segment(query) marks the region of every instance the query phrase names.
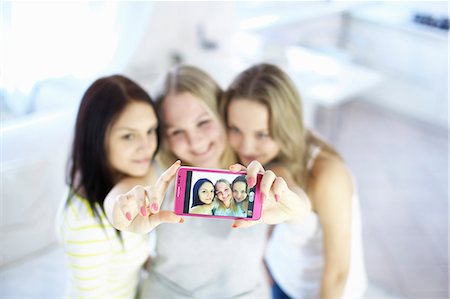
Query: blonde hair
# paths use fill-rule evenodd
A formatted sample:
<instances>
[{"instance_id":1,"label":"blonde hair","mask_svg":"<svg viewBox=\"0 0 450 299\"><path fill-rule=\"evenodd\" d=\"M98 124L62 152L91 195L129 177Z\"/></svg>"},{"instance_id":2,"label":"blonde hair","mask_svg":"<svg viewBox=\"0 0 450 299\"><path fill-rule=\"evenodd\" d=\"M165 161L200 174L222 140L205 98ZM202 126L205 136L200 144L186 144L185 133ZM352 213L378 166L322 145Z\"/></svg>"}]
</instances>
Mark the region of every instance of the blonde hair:
<instances>
[{"instance_id":1,"label":"blonde hair","mask_svg":"<svg viewBox=\"0 0 450 299\"><path fill-rule=\"evenodd\" d=\"M220 110L226 124L227 123L228 113L228 108L232 100L244 99L258 102L267 107L269 112L269 127L270 135L280 147L280 151L277 157L271 162L278 163L287 168L298 185L306 189L308 178L307 162L309 158L308 148L310 144L316 144L321 146L325 150L335 153L333 149L305 128L303 122L303 114L300 95L295 85L285 72L276 66L268 64L258 64L240 73L232 83L222 98L220 104Z\"/></svg>"},{"instance_id":2,"label":"blonde hair","mask_svg":"<svg viewBox=\"0 0 450 299\"><path fill-rule=\"evenodd\" d=\"M210 75L200 69L193 66L184 65L176 67L166 73L161 83L157 86L157 90L154 96L158 113L161 119L161 123L160 134L164 134L165 130L164 125L164 120L162 110L162 103L167 96L187 92L193 95L202 101L208 107L219 122L222 122L218 112L218 102L223 93L223 91ZM156 160L166 167L172 164L177 158L168 147L167 138L160 138L161 142L161 146ZM234 153L225 139L225 148L220 161L221 167L225 168L236 161Z\"/></svg>"},{"instance_id":3,"label":"blonde hair","mask_svg":"<svg viewBox=\"0 0 450 299\"><path fill-rule=\"evenodd\" d=\"M225 179L221 179L217 180L214 186L215 189L218 183L223 183L227 185L229 187L230 191L230 205L229 209L234 213L232 214L237 214L238 212L238 210L234 199L232 195L231 183ZM223 202L216 196L216 200L218 204L216 211L218 210L222 212L224 214L227 209L227 208Z\"/></svg>"}]
</instances>

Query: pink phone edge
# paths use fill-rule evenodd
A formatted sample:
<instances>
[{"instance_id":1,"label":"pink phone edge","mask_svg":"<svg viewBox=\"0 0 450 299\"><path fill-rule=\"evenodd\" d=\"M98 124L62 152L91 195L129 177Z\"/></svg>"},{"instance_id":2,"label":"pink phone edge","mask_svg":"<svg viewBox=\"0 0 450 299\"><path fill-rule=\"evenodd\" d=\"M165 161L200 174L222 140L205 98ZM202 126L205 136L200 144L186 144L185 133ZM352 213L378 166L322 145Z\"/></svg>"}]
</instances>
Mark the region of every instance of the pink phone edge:
<instances>
[{"instance_id":1,"label":"pink phone edge","mask_svg":"<svg viewBox=\"0 0 450 299\"><path fill-rule=\"evenodd\" d=\"M260 183L262 178L261 174L257 174L257 187L255 191L255 204L254 211L256 210L260 214L254 214L255 217L249 218L226 216L205 215L199 214L190 214L182 212L184 207L180 204L184 202L178 199L180 194L185 194L185 185L180 186L180 181L185 178L186 172L189 170L216 173L226 173L228 174L232 171L221 169L210 169L195 167L181 166L176 173L176 178L174 194L174 211L176 215L185 216L198 217L202 218L223 219L229 219L238 220L238 219L250 221L256 221L260 219L262 215L262 203L260 199L260 189L258 183ZM245 170L238 172L234 172L237 174L246 174ZM184 175L183 177L179 178L180 173ZM178 193L178 188L180 189Z\"/></svg>"}]
</instances>

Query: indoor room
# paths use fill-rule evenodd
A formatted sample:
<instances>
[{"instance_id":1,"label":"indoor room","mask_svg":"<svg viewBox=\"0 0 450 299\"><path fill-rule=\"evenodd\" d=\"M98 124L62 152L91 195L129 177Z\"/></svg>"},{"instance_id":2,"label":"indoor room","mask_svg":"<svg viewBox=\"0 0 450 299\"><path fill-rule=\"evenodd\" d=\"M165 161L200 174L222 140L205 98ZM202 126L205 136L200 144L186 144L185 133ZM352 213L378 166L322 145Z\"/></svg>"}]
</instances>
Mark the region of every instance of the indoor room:
<instances>
[{"instance_id":1,"label":"indoor room","mask_svg":"<svg viewBox=\"0 0 450 299\"><path fill-rule=\"evenodd\" d=\"M68 180L76 120L82 98L89 86L99 78L116 74L124 75L137 83L152 97L166 72L178 66L190 65L206 71L225 92L240 72L261 63L274 65L288 75L298 91L303 116L302 125L313 132L338 152L352 178L352 189L357 199L361 227L351 236L361 238L363 262L358 262L368 281L359 283L363 290L359 298L448 298L448 195L449 9L447 1L351 1L318 0L314 1L87 1L71 2L43 1L1 1L0 6L0 109L1 131L0 298L66 298L71 283L70 268L59 232L58 219L69 195ZM214 222L231 227L233 221L220 219ZM238 234L251 228L238 228L229 234ZM283 117L272 116L271 123L281 122ZM215 297L193 292L190 297ZM161 228L174 225L162 223ZM249 111L249 118L257 117Z\"/></svg>"}]
</instances>

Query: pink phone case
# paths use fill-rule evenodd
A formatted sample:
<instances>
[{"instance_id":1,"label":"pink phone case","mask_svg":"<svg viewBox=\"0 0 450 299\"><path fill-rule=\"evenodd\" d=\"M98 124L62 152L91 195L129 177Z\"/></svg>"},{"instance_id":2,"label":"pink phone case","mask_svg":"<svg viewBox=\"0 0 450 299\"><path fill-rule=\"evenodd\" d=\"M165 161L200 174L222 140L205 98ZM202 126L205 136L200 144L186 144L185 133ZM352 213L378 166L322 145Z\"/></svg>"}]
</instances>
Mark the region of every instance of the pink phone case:
<instances>
[{"instance_id":1,"label":"pink phone case","mask_svg":"<svg viewBox=\"0 0 450 299\"><path fill-rule=\"evenodd\" d=\"M241 175L246 175L246 172L233 172L225 170L190 167L183 167L185 166L179 168L176 175L175 190L175 207L174 212L178 215L190 216L208 218L238 219L253 220L257 220L261 217L262 205L260 198L260 184L262 177L261 173L257 175L257 183L250 191L248 196L249 200L248 207L252 206L252 217L245 217L225 216L201 214L185 213L191 209L190 202L191 194L186 200L186 182L188 171L207 178L208 174L217 176L221 174L238 176ZM250 200L253 196L254 192L254 198L251 202ZM191 182L190 187L195 183ZM250 209L248 209L247 214L248 215Z\"/></svg>"}]
</instances>

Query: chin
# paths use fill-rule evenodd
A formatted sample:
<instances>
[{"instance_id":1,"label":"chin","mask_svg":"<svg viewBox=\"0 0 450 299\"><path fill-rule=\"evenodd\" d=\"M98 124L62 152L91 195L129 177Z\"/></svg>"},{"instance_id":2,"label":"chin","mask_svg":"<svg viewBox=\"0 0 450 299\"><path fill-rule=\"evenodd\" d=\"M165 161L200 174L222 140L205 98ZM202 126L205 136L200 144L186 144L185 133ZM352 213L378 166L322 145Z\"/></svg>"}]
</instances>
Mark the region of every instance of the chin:
<instances>
[{"instance_id":1,"label":"chin","mask_svg":"<svg viewBox=\"0 0 450 299\"><path fill-rule=\"evenodd\" d=\"M194 164L195 162L194 167L209 168L213 168L217 166L213 165L210 160L205 160L207 161L200 161L194 162Z\"/></svg>"},{"instance_id":2,"label":"chin","mask_svg":"<svg viewBox=\"0 0 450 299\"><path fill-rule=\"evenodd\" d=\"M146 169L139 170L135 170L129 174L131 175L129 176L138 177L142 177L146 175L148 173L149 169L150 168L146 168Z\"/></svg>"}]
</instances>

